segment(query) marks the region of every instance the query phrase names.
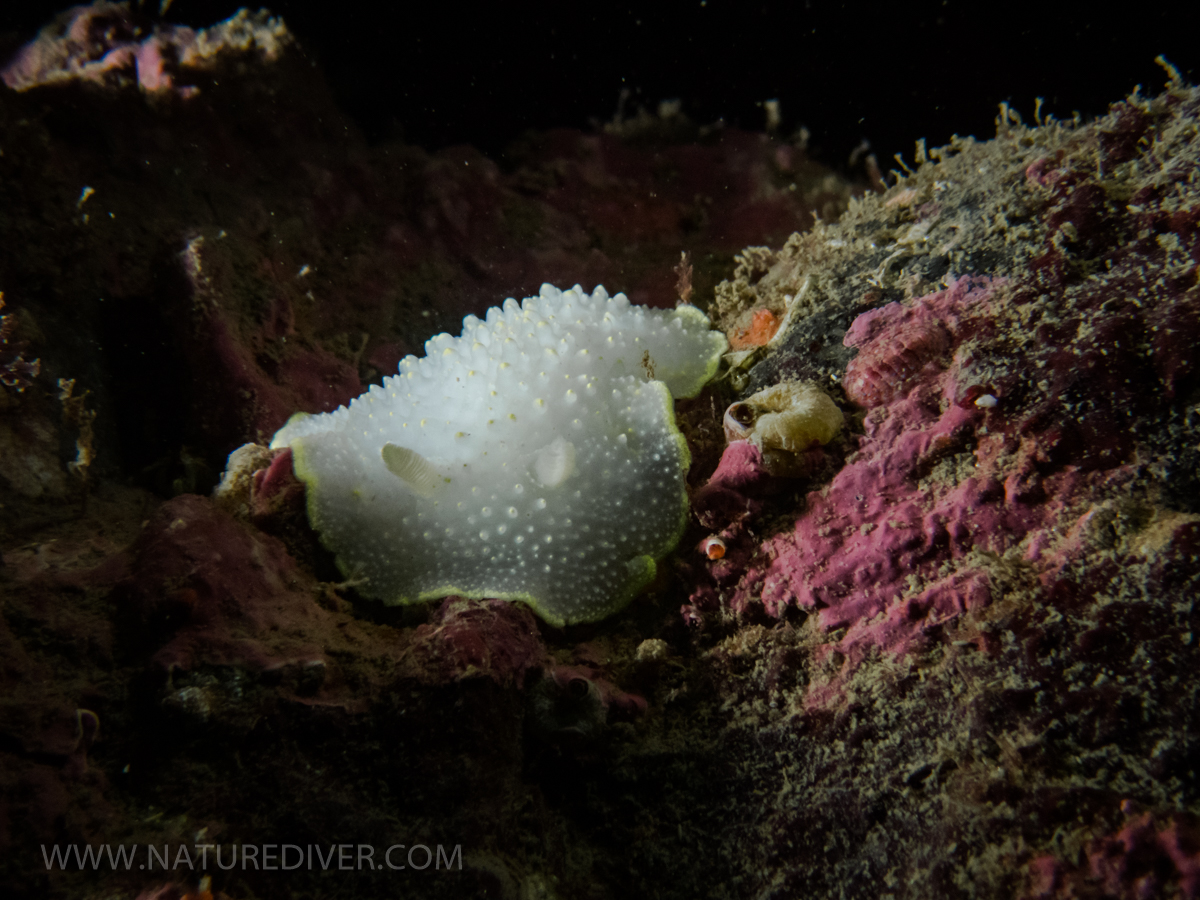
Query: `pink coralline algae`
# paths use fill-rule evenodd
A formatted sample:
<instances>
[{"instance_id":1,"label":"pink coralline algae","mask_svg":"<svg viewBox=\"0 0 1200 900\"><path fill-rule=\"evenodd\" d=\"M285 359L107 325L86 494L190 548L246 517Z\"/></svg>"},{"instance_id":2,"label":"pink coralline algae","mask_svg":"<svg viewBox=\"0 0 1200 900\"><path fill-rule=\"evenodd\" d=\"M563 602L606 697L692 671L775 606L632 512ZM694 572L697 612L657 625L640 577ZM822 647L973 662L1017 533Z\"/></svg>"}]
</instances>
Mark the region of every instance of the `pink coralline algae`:
<instances>
[{"instance_id":1,"label":"pink coralline algae","mask_svg":"<svg viewBox=\"0 0 1200 900\"><path fill-rule=\"evenodd\" d=\"M1119 832L1090 841L1082 864L1068 865L1050 855L1032 860L1028 868L1028 887L1020 900L1057 900L1070 897L1128 898L1135 900L1172 896L1187 900L1200 896L1200 830L1193 816L1180 816L1164 822L1149 811L1131 815Z\"/></svg>"},{"instance_id":2,"label":"pink coralline algae","mask_svg":"<svg viewBox=\"0 0 1200 900\"><path fill-rule=\"evenodd\" d=\"M1003 109L995 141L956 140L883 198L854 206L836 226L812 229L718 291L727 332L751 309L782 306L805 294L791 324L747 375L743 394L802 379L831 387L848 421L841 438L825 448L827 468L769 485L763 465L743 440L730 442L711 481L692 497L699 524L729 544L719 561L692 552L679 568L689 596L679 624L724 680L735 741L763 748L754 787L778 792L739 833L763 841L761 889L772 896L937 896L1138 898L1197 896L1195 753L1196 590L1200 582L1200 266L1197 121L1200 93L1174 77L1165 94L1151 101L1135 95L1093 126L1024 128Z\"/></svg>"},{"instance_id":3,"label":"pink coralline algae","mask_svg":"<svg viewBox=\"0 0 1200 900\"><path fill-rule=\"evenodd\" d=\"M101 1L89 6L75 6L63 12L53 24L44 28L37 39L22 49L0 74L6 86L19 91L39 86L77 81L119 86L136 84L145 93L173 92L186 99L200 92L195 86L176 84L182 73L189 72L194 75L221 53L257 51L264 60L274 60L288 37L281 21L263 13L253 14L243 9L230 19L211 28L198 31L182 26L161 26L145 38L126 4Z\"/></svg>"},{"instance_id":4,"label":"pink coralline algae","mask_svg":"<svg viewBox=\"0 0 1200 900\"><path fill-rule=\"evenodd\" d=\"M1019 284L1006 278L962 277L941 291L863 312L849 326L843 343L858 352L845 369L844 386L849 401L867 410L845 465L822 490L810 492L793 527L763 541L744 569L728 559L709 565L713 583L697 585L691 600L697 609L711 609L717 597L735 613L759 604L773 618L790 606L815 613L820 629L836 638L818 649L820 658L848 660L847 675L875 650L907 655L946 622L989 605L997 597L995 560L1015 558L1041 572L1047 586L1079 545L1076 538L1091 513L1079 498L1129 485L1136 476L1133 453L1136 430L1125 423L1195 389L1194 351L1200 332L1196 288L1167 282L1162 300L1144 304L1134 271L1122 265L1119 250L1106 283L1073 291L1072 302L1053 315L1034 312L1052 282L1068 277L1054 234L1045 255L1033 261L1038 280ZM695 498L699 519L710 527L758 512L764 491L743 441L733 442L711 482ZM1082 242L1091 210L1079 195L1068 191L1061 202L1080 226L1072 232ZM838 695L814 689L807 702L822 705ZM1059 192L1070 178L1052 178L1046 170L1039 179ZM1025 336L1015 321L1030 317L1040 320ZM1186 222L1177 215L1168 221L1186 233Z\"/></svg>"},{"instance_id":5,"label":"pink coralline algae","mask_svg":"<svg viewBox=\"0 0 1200 900\"><path fill-rule=\"evenodd\" d=\"M413 642L405 655L405 663L426 684L450 683L466 678L486 677L506 686L522 684L527 671L542 663L544 652L533 615L528 608L497 600L471 601L451 596L443 601L428 624L419 626L413 633Z\"/></svg>"},{"instance_id":6,"label":"pink coralline algae","mask_svg":"<svg viewBox=\"0 0 1200 900\"><path fill-rule=\"evenodd\" d=\"M960 279L952 288L919 299L907 307L895 302L863 314L854 321L844 339L844 345L858 349L858 355L848 364L843 385L847 396L858 405L869 408L884 404L902 395L925 375L934 375L948 366L947 351L965 337L959 331L963 322L986 297L991 287L985 282L976 285L971 279Z\"/></svg>"},{"instance_id":7,"label":"pink coralline algae","mask_svg":"<svg viewBox=\"0 0 1200 900\"><path fill-rule=\"evenodd\" d=\"M963 556L978 542L987 544L1010 527L1028 528L1031 510L998 510L988 505L1004 491L994 479L973 476L931 504L928 490L917 482L942 459L964 451L987 416L980 410L942 402L958 391L957 371L942 356L950 349L952 333L985 307L997 285L965 278L949 289L922 299L905 309L896 303L860 316L851 327L846 343L863 346L856 393L874 405L891 399L888 415L869 415L861 444L825 491L811 494L793 532L770 539L760 552L767 565L752 568L727 599L735 610L760 599L769 614L778 617L789 603L817 612L824 630L848 629L840 649L858 657L872 644L904 649L932 624L988 602L988 578L984 572L958 573L947 578L932 577L945 558ZM722 500L727 508L737 505L728 495L754 489L758 472L751 459L755 451L744 442L732 443L711 483L696 496L702 510ZM937 340L891 341L888 325L912 335L940 334ZM919 574L924 586L913 591L913 578Z\"/></svg>"},{"instance_id":8,"label":"pink coralline algae","mask_svg":"<svg viewBox=\"0 0 1200 900\"><path fill-rule=\"evenodd\" d=\"M704 485L692 497L693 510L701 523L710 528L722 527L760 512L763 506L762 498L771 493L780 483L769 476L764 465L761 450L749 440L736 440L731 442L723 454L716 470Z\"/></svg>"},{"instance_id":9,"label":"pink coralline algae","mask_svg":"<svg viewBox=\"0 0 1200 900\"><path fill-rule=\"evenodd\" d=\"M253 497L256 504L266 504L298 482L294 476L292 466L292 453L290 448L286 448L274 456L267 468L258 470L253 473Z\"/></svg>"}]
</instances>

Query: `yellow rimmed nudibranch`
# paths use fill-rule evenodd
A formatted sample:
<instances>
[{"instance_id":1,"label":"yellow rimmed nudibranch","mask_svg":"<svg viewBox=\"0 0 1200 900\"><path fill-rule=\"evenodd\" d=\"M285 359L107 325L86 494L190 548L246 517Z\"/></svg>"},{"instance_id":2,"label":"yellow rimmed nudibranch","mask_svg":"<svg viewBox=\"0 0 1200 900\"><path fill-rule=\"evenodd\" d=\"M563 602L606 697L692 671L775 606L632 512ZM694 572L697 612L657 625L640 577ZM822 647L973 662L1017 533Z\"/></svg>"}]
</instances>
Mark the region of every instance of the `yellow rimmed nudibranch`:
<instances>
[{"instance_id":1,"label":"yellow rimmed nudibranch","mask_svg":"<svg viewBox=\"0 0 1200 900\"><path fill-rule=\"evenodd\" d=\"M693 397L715 372L727 341L694 306L658 310L631 305L625 295L543 286L540 295L489 310L484 321L468 315L460 338L439 334L425 344L426 356L404 358L397 373L334 413L295 416L274 437L271 448L292 448L296 473L307 485L309 518L348 576L361 580L364 593L390 603L406 603L450 595L524 600L546 621L557 625L598 620L616 612L653 578L656 560L676 545L686 521L688 448L675 423L672 397Z\"/></svg>"}]
</instances>

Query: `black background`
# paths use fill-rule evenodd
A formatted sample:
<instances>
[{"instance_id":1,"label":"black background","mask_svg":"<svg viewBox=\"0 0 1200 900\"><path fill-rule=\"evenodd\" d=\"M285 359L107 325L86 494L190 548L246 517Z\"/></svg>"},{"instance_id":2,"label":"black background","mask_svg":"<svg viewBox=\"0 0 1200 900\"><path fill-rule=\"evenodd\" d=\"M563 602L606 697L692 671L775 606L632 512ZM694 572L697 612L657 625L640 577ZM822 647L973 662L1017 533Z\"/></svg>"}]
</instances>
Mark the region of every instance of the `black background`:
<instances>
[{"instance_id":1,"label":"black background","mask_svg":"<svg viewBox=\"0 0 1200 900\"><path fill-rule=\"evenodd\" d=\"M313 0L274 0L269 9L281 15L324 71L341 107L358 121L369 138L399 137L429 149L467 142L496 157L521 131L559 126L587 127L612 118L623 87L632 91L627 110L677 97L692 120L761 129L765 120L759 101L774 97L782 101L784 135L806 126L816 157L836 167L866 138L886 169L897 151L911 159L914 140L923 136L935 147L955 133L991 137L998 102L1006 100L1029 120L1036 96L1045 97L1047 111L1061 118L1098 115L1140 83L1146 93L1158 92L1166 78L1153 59L1161 52L1192 81L1200 68L1200 3L1127 3L1106 16L1093 4L968 3L948 0L899 4L672 0L639 4L593 3L317 2ZM66 5L61 3L4 1L0 14L0 50L10 51ZM196 26L210 25L236 11L234 0L174 0L164 18ZM159 16L156 0L140 8L150 21Z\"/></svg>"}]
</instances>

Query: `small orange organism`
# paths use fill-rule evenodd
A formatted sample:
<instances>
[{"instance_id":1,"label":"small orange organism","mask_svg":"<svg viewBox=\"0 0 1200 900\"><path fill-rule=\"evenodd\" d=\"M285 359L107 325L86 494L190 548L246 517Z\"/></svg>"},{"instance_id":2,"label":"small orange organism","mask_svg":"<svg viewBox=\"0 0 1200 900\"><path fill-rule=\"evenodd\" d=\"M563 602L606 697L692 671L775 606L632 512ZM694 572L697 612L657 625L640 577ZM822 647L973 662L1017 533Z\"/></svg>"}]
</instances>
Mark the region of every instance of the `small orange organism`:
<instances>
[{"instance_id":1,"label":"small orange organism","mask_svg":"<svg viewBox=\"0 0 1200 900\"><path fill-rule=\"evenodd\" d=\"M749 327L736 331L730 337L730 344L732 350L746 350L765 345L775 334L779 327L780 321L778 316L768 309L762 308L754 311Z\"/></svg>"}]
</instances>

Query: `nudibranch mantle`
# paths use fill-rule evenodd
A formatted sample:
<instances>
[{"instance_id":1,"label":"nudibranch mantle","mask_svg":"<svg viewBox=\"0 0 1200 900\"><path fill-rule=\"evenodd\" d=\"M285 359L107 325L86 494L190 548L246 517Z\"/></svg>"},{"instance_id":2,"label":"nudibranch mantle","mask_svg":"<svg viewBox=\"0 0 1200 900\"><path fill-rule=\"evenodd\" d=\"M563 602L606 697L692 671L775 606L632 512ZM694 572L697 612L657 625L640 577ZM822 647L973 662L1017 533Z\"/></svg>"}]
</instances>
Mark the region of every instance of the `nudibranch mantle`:
<instances>
[{"instance_id":1,"label":"nudibranch mantle","mask_svg":"<svg viewBox=\"0 0 1200 900\"><path fill-rule=\"evenodd\" d=\"M640 307L599 287L589 295L578 286L565 292L544 284L538 296L490 309L483 320L468 315L460 338L439 333L425 344L426 356L404 358L396 374L330 414L294 416L272 439L272 449L291 447L297 476L306 483L309 519L348 577L359 580L364 593L395 605L452 595L525 601L548 623L558 625L599 620L617 611L654 577L656 560L678 543L687 517L685 478L690 459L686 443L675 424L672 397L693 397L714 374L727 342L700 310L686 304L669 311Z\"/></svg>"}]
</instances>

